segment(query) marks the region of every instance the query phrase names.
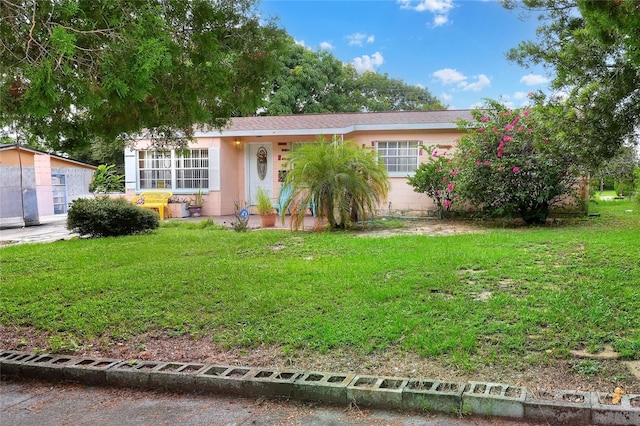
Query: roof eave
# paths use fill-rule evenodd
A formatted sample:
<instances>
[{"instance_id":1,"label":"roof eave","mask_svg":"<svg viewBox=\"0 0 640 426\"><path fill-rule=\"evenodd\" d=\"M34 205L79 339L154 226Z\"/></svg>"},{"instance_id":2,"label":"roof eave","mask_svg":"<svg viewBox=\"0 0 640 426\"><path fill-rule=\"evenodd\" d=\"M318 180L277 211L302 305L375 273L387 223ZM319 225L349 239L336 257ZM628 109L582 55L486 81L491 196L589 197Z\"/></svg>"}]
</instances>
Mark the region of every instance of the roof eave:
<instances>
[{"instance_id":1,"label":"roof eave","mask_svg":"<svg viewBox=\"0 0 640 426\"><path fill-rule=\"evenodd\" d=\"M338 128L321 128L299 129L250 130L218 130L202 132L195 131L195 137L248 137L271 136L302 136L313 135L336 134L347 134L359 131L395 131L418 130L454 130L459 128L456 123L449 122L447 123L425 123L401 124L356 125Z\"/></svg>"}]
</instances>

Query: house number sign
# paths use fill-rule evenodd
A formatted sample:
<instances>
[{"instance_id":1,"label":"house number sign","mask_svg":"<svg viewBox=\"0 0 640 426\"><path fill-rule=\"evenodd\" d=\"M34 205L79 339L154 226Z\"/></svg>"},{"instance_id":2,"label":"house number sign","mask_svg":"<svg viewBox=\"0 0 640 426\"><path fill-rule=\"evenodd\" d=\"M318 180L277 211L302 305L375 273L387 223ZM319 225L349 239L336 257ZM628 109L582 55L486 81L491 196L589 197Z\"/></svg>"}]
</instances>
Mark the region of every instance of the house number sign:
<instances>
[{"instance_id":1,"label":"house number sign","mask_svg":"<svg viewBox=\"0 0 640 426\"><path fill-rule=\"evenodd\" d=\"M267 171L267 167L268 155L267 151L264 147L260 147L257 152L257 170L258 176L260 180L264 180L266 176Z\"/></svg>"}]
</instances>

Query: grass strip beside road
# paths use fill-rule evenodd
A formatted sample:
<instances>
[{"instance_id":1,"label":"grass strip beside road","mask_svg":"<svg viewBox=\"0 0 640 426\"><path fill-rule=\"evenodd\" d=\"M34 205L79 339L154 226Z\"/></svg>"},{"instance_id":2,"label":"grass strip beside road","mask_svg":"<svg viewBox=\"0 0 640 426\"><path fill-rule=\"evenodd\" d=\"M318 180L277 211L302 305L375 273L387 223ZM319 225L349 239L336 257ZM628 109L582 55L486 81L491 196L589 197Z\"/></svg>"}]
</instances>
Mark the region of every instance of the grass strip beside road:
<instances>
[{"instance_id":1,"label":"grass strip beside road","mask_svg":"<svg viewBox=\"0 0 640 426\"><path fill-rule=\"evenodd\" d=\"M534 362L542 357L566 357L573 348L597 351L609 344L628 359L640 359L640 243L640 217L638 205L621 202L599 203L601 217L571 221L567 224L537 228L486 229L481 233L435 237L404 235L385 238L365 238L355 233L299 233L280 231L238 233L207 227L180 226L164 227L152 234L118 238L86 239L4 247L0 252L0 324L26 326L81 343L97 338L112 343L151 331L213 339L221 347L252 347L275 344L290 348L309 348L323 352L342 347L355 348L365 353L391 347L425 356L447 355L456 364L508 362L524 355Z\"/></svg>"}]
</instances>

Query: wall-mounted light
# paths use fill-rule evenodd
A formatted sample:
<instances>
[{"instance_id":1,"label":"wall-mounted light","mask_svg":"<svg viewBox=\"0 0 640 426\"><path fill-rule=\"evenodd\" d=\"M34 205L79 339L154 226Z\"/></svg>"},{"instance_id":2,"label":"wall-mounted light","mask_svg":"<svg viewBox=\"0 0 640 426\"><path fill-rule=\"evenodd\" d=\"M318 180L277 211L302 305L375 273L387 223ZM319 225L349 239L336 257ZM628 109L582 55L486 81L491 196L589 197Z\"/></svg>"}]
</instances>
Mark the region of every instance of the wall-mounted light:
<instances>
[{"instance_id":1,"label":"wall-mounted light","mask_svg":"<svg viewBox=\"0 0 640 426\"><path fill-rule=\"evenodd\" d=\"M241 142L241 141L237 139L233 141L234 145L238 150L242 149Z\"/></svg>"}]
</instances>

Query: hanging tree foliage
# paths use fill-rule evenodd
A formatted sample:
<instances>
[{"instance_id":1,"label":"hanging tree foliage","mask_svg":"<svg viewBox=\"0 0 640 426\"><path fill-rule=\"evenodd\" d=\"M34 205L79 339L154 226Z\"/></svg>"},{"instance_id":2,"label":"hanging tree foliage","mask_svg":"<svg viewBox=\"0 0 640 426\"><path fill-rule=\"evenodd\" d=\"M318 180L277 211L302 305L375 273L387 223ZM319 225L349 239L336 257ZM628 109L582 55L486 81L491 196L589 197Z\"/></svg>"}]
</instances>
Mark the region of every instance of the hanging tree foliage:
<instances>
[{"instance_id":1,"label":"hanging tree foliage","mask_svg":"<svg viewBox=\"0 0 640 426\"><path fill-rule=\"evenodd\" d=\"M270 81L277 70L275 59L282 40L281 31L271 24L262 25L255 9L255 0L155 0L139 1L117 0L0 0L0 127L12 123L22 134L44 143L48 148L70 151L96 139L111 141L127 139L144 129L168 143L186 142L196 124L220 127L229 117L256 110L264 98L265 82Z\"/></svg>"}]
</instances>

